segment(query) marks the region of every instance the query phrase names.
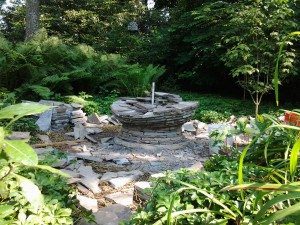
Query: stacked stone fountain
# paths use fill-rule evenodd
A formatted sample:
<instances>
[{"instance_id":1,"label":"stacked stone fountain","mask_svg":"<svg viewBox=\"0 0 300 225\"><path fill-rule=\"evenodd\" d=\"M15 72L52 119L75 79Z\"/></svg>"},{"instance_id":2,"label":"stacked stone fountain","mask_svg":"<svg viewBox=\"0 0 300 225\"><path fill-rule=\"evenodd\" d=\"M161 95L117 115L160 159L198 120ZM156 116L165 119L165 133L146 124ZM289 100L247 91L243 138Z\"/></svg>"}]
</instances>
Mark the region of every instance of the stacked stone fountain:
<instances>
[{"instance_id":1,"label":"stacked stone fountain","mask_svg":"<svg viewBox=\"0 0 300 225\"><path fill-rule=\"evenodd\" d=\"M114 115L123 125L121 132L118 137L115 138L115 142L126 147L148 149L154 150L159 149L178 149L186 146L187 143L185 139L182 135L181 128L183 124L191 119L198 104L198 102L186 102L178 95L160 92L154 92L154 96L152 97L122 98L112 104L111 108Z\"/></svg>"}]
</instances>

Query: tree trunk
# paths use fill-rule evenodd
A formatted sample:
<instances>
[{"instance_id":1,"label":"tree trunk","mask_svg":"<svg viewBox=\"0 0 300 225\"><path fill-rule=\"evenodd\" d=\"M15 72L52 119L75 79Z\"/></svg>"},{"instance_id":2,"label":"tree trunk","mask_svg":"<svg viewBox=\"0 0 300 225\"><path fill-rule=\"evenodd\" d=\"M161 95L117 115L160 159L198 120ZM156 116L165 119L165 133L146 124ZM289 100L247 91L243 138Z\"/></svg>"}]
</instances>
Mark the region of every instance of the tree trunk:
<instances>
[{"instance_id":1,"label":"tree trunk","mask_svg":"<svg viewBox=\"0 0 300 225\"><path fill-rule=\"evenodd\" d=\"M258 116L259 110L259 103L255 103L255 112L256 118Z\"/></svg>"},{"instance_id":2,"label":"tree trunk","mask_svg":"<svg viewBox=\"0 0 300 225\"><path fill-rule=\"evenodd\" d=\"M39 28L39 0L26 0L26 33L25 40L27 40L31 39L38 30Z\"/></svg>"},{"instance_id":3,"label":"tree trunk","mask_svg":"<svg viewBox=\"0 0 300 225\"><path fill-rule=\"evenodd\" d=\"M254 100L255 106L255 116L257 117L259 112L259 108L260 102L259 94L260 93L256 92L255 97L255 102Z\"/></svg>"}]
</instances>

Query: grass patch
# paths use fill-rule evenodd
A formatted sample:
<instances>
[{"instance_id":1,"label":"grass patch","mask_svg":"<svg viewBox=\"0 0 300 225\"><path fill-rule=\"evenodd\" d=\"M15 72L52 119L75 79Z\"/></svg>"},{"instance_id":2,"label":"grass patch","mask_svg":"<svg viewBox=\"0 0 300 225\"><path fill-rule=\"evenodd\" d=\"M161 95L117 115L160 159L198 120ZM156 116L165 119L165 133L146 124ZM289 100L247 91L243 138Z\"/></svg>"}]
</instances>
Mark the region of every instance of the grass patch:
<instances>
[{"instance_id":1,"label":"grass patch","mask_svg":"<svg viewBox=\"0 0 300 225\"><path fill-rule=\"evenodd\" d=\"M243 100L225 97L217 95L208 94L186 93L180 93L184 100L191 101L199 101L199 106L195 113L194 118L207 123L212 123L223 121L227 119L232 115L239 116L255 116L254 105L252 101L248 100ZM292 109L300 106L298 102L292 103L286 103L280 107L276 107L275 102L262 102L260 109L260 114L264 113L273 114L279 114L279 109Z\"/></svg>"}]
</instances>

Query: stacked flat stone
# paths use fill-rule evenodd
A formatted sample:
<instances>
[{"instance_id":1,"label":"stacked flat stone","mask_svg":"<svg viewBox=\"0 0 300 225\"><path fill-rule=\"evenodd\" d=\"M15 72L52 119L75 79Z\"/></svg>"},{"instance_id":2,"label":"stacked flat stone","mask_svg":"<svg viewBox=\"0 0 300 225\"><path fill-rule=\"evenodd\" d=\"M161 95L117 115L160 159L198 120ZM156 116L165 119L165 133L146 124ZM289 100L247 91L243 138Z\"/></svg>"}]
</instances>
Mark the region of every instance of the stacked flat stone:
<instances>
[{"instance_id":1,"label":"stacked flat stone","mask_svg":"<svg viewBox=\"0 0 300 225\"><path fill-rule=\"evenodd\" d=\"M178 149L184 147L187 143L182 136L181 127L183 124L191 119L198 104L198 102L184 102L180 96L172 94L160 92L155 92L155 104L152 106L150 97L127 98L122 98L112 104L111 108L114 115L122 124L122 130L119 136L115 138L115 142L124 146L137 148L138 147L149 149Z\"/></svg>"},{"instance_id":2,"label":"stacked flat stone","mask_svg":"<svg viewBox=\"0 0 300 225\"><path fill-rule=\"evenodd\" d=\"M51 129L54 130L58 130L62 129L66 126L68 125L69 121L69 117L67 111L68 108L63 104L62 104L53 108L52 114L51 125Z\"/></svg>"},{"instance_id":3,"label":"stacked flat stone","mask_svg":"<svg viewBox=\"0 0 300 225\"><path fill-rule=\"evenodd\" d=\"M85 114L82 109L83 107L83 106L79 104L74 103L70 105L73 107L73 111L71 113L71 123L75 125L78 124L86 124L87 120L86 112Z\"/></svg>"}]
</instances>

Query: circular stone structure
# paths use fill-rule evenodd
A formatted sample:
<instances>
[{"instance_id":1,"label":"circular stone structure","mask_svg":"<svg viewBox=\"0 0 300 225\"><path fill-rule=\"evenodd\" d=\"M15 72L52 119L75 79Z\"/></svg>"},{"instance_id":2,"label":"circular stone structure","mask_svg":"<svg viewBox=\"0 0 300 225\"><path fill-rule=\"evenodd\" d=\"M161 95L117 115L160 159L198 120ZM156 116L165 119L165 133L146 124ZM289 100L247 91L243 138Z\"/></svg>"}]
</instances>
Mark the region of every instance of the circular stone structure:
<instances>
[{"instance_id":1,"label":"circular stone structure","mask_svg":"<svg viewBox=\"0 0 300 225\"><path fill-rule=\"evenodd\" d=\"M181 132L181 128L183 124L191 119L198 105L198 102L189 102L183 101L181 97L178 95L160 92L155 92L155 101L153 105L151 103L151 97L121 98L112 104L111 108L114 115L122 124L122 128L120 134L115 139L115 143L130 148L139 148L151 150L168 149L178 149L186 146L187 143Z\"/></svg>"}]
</instances>

